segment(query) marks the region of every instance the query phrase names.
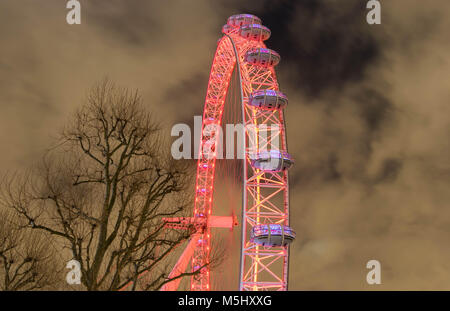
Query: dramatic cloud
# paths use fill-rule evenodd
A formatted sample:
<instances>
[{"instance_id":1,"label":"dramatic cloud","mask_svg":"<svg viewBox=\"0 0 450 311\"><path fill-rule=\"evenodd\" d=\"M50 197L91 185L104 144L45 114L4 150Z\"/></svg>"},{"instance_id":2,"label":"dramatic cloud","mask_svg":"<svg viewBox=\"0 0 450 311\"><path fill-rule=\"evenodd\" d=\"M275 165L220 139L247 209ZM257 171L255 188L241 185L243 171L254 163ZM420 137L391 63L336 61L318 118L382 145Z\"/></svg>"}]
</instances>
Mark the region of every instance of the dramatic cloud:
<instances>
[{"instance_id":1,"label":"dramatic cloud","mask_svg":"<svg viewBox=\"0 0 450 311\"><path fill-rule=\"evenodd\" d=\"M86 89L106 75L119 84L140 90L145 101L163 123L169 139L171 125L178 122L193 123L193 116L201 114L211 62L222 25L230 14L246 12L258 15L273 32L266 45L281 53L282 60L277 70L282 91L290 97L287 118L289 150L297 162L290 173L292 226L297 230L297 239L291 248L290 289L413 289L450 289L450 250L447 246L450 240L450 153L449 142L450 62L448 37L450 5L447 0L425 1L382 1L382 25L367 25L365 1L358 0L252 1L182 1L140 1L136 0L80 1L82 5L82 25L68 26L65 21L67 11L64 1L3 0L0 4L0 11L5 12L0 23L0 101L1 143L0 171L24 167L36 159L49 144L70 113L83 101ZM380 260L382 267L382 285L375 287L367 285L365 264L371 259ZM227 267L217 274L216 287L222 289L235 289L237 281ZM234 202L225 188L217 193L224 204L220 211L227 214ZM232 253L229 267L237 267L238 257Z\"/></svg>"},{"instance_id":2,"label":"dramatic cloud","mask_svg":"<svg viewBox=\"0 0 450 311\"><path fill-rule=\"evenodd\" d=\"M448 133L450 129L448 104L450 97L448 86L450 67L448 34L449 22L444 16L450 12L450 5L442 1L431 5L419 1L401 2L382 2L382 26L370 26L365 23L364 1L306 1L291 5L287 1L271 8L280 22L273 28L273 38L280 37L278 47L284 57L279 69L282 89L289 95L290 103L287 116L289 148L298 161L291 173L292 188L291 207L292 222L298 233L298 239L292 248L291 289L370 289L365 280L365 264L370 258L381 261L383 274L381 289L449 289L449 251L445 246L450 237L448 228L450 217L448 208L450 176ZM279 11L293 12L284 19L280 17ZM271 20L269 10L264 21Z\"/></svg>"}]
</instances>

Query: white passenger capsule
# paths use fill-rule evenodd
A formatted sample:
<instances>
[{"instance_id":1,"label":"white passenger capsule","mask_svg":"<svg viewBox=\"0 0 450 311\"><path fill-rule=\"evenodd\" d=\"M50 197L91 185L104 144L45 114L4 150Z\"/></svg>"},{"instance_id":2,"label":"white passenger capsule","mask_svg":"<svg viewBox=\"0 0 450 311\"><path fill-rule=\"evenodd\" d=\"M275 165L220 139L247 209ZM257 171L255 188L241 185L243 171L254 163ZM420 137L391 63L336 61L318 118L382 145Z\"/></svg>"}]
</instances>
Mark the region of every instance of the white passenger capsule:
<instances>
[{"instance_id":1,"label":"white passenger capsule","mask_svg":"<svg viewBox=\"0 0 450 311\"><path fill-rule=\"evenodd\" d=\"M286 152L277 150L271 150L269 151L262 151L255 153L249 154L251 164L254 168L259 169L263 171L278 172L289 169L293 164L294 162L290 155Z\"/></svg>"},{"instance_id":2,"label":"white passenger capsule","mask_svg":"<svg viewBox=\"0 0 450 311\"><path fill-rule=\"evenodd\" d=\"M256 48L247 52L245 56L244 57L245 62L258 66L266 67L275 66L279 63L281 58L279 54L276 52L270 49L264 48Z\"/></svg>"},{"instance_id":3,"label":"white passenger capsule","mask_svg":"<svg viewBox=\"0 0 450 311\"><path fill-rule=\"evenodd\" d=\"M287 226L279 224L261 224L253 227L251 231L251 240L255 243L266 247L281 246L285 246L291 243L295 239L296 235L293 229Z\"/></svg>"},{"instance_id":4,"label":"white passenger capsule","mask_svg":"<svg viewBox=\"0 0 450 311\"><path fill-rule=\"evenodd\" d=\"M270 36L271 34L270 30L266 27L262 25L258 24L251 24L249 25L245 25L240 28L239 31L240 36L247 39L255 41L263 41L267 40Z\"/></svg>"},{"instance_id":5,"label":"white passenger capsule","mask_svg":"<svg viewBox=\"0 0 450 311\"><path fill-rule=\"evenodd\" d=\"M252 93L249 98L248 103L249 105L263 109L269 110L282 109L288 104L288 100L286 96L282 92L273 90L260 90Z\"/></svg>"},{"instance_id":6,"label":"white passenger capsule","mask_svg":"<svg viewBox=\"0 0 450 311\"><path fill-rule=\"evenodd\" d=\"M227 21L228 25L236 27L240 27L244 25L255 24L261 24L261 19L254 15L250 14L239 14L231 16L230 16Z\"/></svg>"}]
</instances>

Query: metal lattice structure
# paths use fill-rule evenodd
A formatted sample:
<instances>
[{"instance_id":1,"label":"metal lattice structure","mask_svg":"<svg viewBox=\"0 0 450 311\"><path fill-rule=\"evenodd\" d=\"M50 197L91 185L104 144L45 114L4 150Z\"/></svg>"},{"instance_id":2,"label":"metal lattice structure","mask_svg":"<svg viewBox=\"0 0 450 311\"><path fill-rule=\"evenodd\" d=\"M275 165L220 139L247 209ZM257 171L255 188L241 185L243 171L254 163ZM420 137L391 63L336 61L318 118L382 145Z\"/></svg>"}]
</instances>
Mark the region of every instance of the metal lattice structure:
<instances>
[{"instance_id":1,"label":"metal lattice structure","mask_svg":"<svg viewBox=\"0 0 450 311\"><path fill-rule=\"evenodd\" d=\"M240 269L240 290L288 290L288 271L289 243L296 235L289 227L289 193L287 169L292 162L288 154L283 109L288 99L280 92L274 68L280 57L276 52L267 49L263 41L270 36L270 31L261 24L261 20L255 16L247 14L230 16L223 30L224 36L219 40L213 62L209 79L203 115L201 140L197 171L194 216L186 222L197 224L197 230L173 271L172 277L185 270L191 257L191 271L200 271L191 278L191 290L211 290L210 273L208 264L211 250L211 227L232 227L235 221L224 218L219 222L218 217L212 216L217 142L214 138L216 127L221 126L225 102L233 71L236 67L239 73L242 114L242 120L245 127L245 157L243 161L242 243ZM177 285L166 286L166 290L176 289Z\"/></svg>"}]
</instances>

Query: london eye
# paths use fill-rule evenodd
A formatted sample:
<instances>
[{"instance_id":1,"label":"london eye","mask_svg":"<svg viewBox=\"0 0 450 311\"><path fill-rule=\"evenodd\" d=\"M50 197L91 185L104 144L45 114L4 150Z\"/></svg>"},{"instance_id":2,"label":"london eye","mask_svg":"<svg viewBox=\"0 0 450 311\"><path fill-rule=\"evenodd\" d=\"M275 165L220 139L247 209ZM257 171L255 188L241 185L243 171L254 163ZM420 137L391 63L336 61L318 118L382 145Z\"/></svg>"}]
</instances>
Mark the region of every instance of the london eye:
<instances>
[{"instance_id":1,"label":"london eye","mask_svg":"<svg viewBox=\"0 0 450 311\"><path fill-rule=\"evenodd\" d=\"M235 95L237 105L227 108L240 117L243 127L243 138L241 144L236 147L243 149L243 157L240 161L238 182L242 190L242 201L239 207L241 232L239 283L239 290L246 291L276 290L283 291L288 290L289 245L295 238L295 232L289 225L289 191L288 170L294 162L287 150L286 128L284 114L288 104L288 97L280 91L275 69L281 58L277 52L267 48L264 43L271 35L270 29L262 25L259 18L248 13L230 16L222 29L223 36L219 39L211 68L204 105L195 190L195 205L192 217L186 218L167 219L169 227L183 229L194 226L195 230L186 248L170 274L174 278L189 267L193 273L190 282L190 289L194 291L211 290L211 276L209 264L211 254L212 228L231 228L237 224L236 217L215 216L214 195L220 185L214 182L217 178L219 131L224 121L224 112L230 98L232 80L236 78L238 85ZM180 283L180 278L164 285L163 290L176 290Z\"/></svg>"}]
</instances>

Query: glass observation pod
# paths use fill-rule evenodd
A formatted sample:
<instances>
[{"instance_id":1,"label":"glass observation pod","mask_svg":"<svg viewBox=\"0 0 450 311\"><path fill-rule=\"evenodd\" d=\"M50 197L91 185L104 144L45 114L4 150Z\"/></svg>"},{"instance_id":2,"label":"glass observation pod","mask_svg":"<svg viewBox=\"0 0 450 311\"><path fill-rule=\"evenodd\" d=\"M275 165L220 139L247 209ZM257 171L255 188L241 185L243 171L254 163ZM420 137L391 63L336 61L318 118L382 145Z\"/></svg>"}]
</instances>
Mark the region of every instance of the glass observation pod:
<instances>
[{"instance_id":1,"label":"glass observation pod","mask_svg":"<svg viewBox=\"0 0 450 311\"><path fill-rule=\"evenodd\" d=\"M242 26L239 30L239 35L244 38L247 39L255 41L263 41L267 40L270 36L271 35L271 31L266 27L262 25L258 24L249 24L251 25L246 25Z\"/></svg>"},{"instance_id":2,"label":"glass observation pod","mask_svg":"<svg viewBox=\"0 0 450 311\"><path fill-rule=\"evenodd\" d=\"M253 92L250 96L248 102L249 105L263 109L271 110L280 109L284 108L288 103L288 98L282 92L273 90L258 90L260 91Z\"/></svg>"},{"instance_id":3,"label":"glass observation pod","mask_svg":"<svg viewBox=\"0 0 450 311\"><path fill-rule=\"evenodd\" d=\"M285 246L291 243L295 239L296 235L293 229L290 227L278 224L261 224L253 227L251 231L251 240L255 243L266 247L279 246Z\"/></svg>"},{"instance_id":4,"label":"glass observation pod","mask_svg":"<svg viewBox=\"0 0 450 311\"><path fill-rule=\"evenodd\" d=\"M248 14L236 14L238 15L233 15L228 18L227 23L228 25L236 27L240 27L244 25L255 24L261 24L261 19L254 15Z\"/></svg>"},{"instance_id":5,"label":"glass observation pod","mask_svg":"<svg viewBox=\"0 0 450 311\"><path fill-rule=\"evenodd\" d=\"M266 67L275 66L279 63L281 58L279 54L276 52L270 49L264 48L257 48L249 51L248 51L244 57L245 62L258 66Z\"/></svg>"},{"instance_id":6,"label":"glass observation pod","mask_svg":"<svg viewBox=\"0 0 450 311\"><path fill-rule=\"evenodd\" d=\"M291 157L287 152L276 150L272 150L268 151L263 151L256 153L249 154L250 161L252 166L257 169L264 171L277 172L282 171L288 169L292 166L294 162Z\"/></svg>"}]
</instances>

